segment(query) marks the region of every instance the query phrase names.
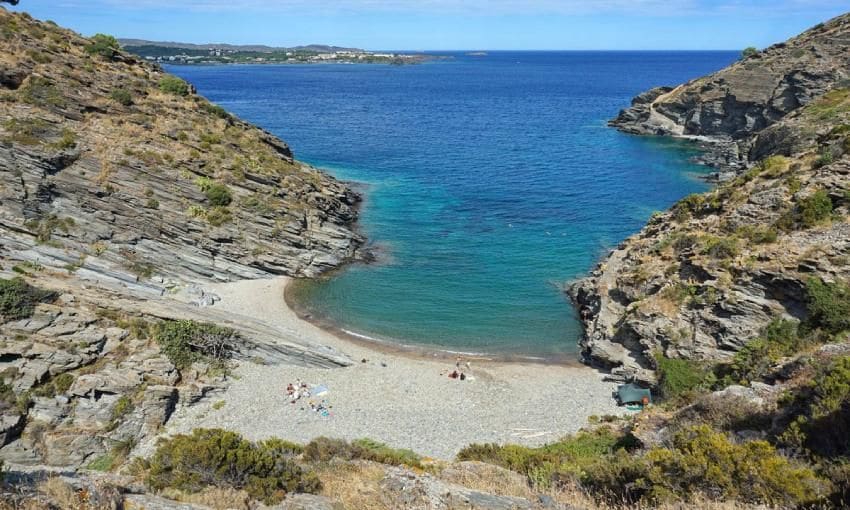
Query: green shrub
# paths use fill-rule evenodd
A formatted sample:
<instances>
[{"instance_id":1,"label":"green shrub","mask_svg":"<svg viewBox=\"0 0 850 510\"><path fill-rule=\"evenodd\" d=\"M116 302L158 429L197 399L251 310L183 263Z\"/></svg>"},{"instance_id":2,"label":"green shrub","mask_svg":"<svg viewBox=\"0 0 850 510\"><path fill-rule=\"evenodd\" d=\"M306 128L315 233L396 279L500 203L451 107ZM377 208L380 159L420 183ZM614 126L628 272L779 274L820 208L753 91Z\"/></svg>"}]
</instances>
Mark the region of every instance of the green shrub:
<instances>
[{"instance_id":1,"label":"green shrub","mask_svg":"<svg viewBox=\"0 0 850 510\"><path fill-rule=\"evenodd\" d=\"M850 460L845 458L830 462L824 464L821 470L822 475L826 477L831 482L833 489L830 501L834 508L846 508L850 503Z\"/></svg>"},{"instance_id":2,"label":"green shrub","mask_svg":"<svg viewBox=\"0 0 850 510\"><path fill-rule=\"evenodd\" d=\"M752 340L736 353L731 364L727 382L731 384L745 383L758 380L764 377L769 371L780 359L798 353L808 342L798 334L798 322L784 319L775 319L767 327L760 338Z\"/></svg>"},{"instance_id":3,"label":"green shrub","mask_svg":"<svg viewBox=\"0 0 850 510\"><path fill-rule=\"evenodd\" d=\"M704 236L701 240L703 254L715 259L723 260L735 257L739 253L738 241L735 237Z\"/></svg>"},{"instance_id":4,"label":"green shrub","mask_svg":"<svg viewBox=\"0 0 850 510\"><path fill-rule=\"evenodd\" d=\"M823 150L813 162L813 168L816 169L826 166L834 162L834 156L831 150L827 148Z\"/></svg>"},{"instance_id":5,"label":"green shrub","mask_svg":"<svg viewBox=\"0 0 850 510\"><path fill-rule=\"evenodd\" d=\"M215 183L205 190L205 194L210 203L214 206L228 206L232 201L232 194L226 185Z\"/></svg>"},{"instance_id":6,"label":"green shrub","mask_svg":"<svg viewBox=\"0 0 850 510\"><path fill-rule=\"evenodd\" d=\"M37 387L33 392L34 396L45 397L52 397L66 393L69 390L75 379L73 375L69 373L63 373L54 377L45 383Z\"/></svg>"},{"instance_id":7,"label":"green shrub","mask_svg":"<svg viewBox=\"0 0 850 510\"><path fill-rule=\"evenodd\" d=\"M202 133L199 138L202 144L208 147L212 145L220 144L222 140L221 141L221 137L213 133Z\"/></svg>"},{"instance_id":8,"label":"green shrub","mask_svg":"<svg viewBox=\"0 0 850 510\"><path fill-rule=\"evenodd\" d=\"M118 88L113 90L110 94L111 99L122 105L127 106L131 106L133 103L132 94L127 90L122 88Z\"/></svg>"},{"instance_id":9,"label":"green shrub","mask_svg":"<svg viewBox=\"0 0 850 510\"><path fill-rule=\"evenodd\" d=\"M833 204L825 190L820 190L805 198L800 200L799 205L799 219L803 226L808 227L812 227L830 218L833 211Z\"/></svg>"},{"instance_id":10,"label":"green shrub","mask_svg":"<svg viewBox=\"0 0 850 510\"><path fill-rule=\"evenodd\" d=\"M759 163L762 172L769 177L775 177L785 172L789 167L789 161L786 157L779 155L774 155L766 158Z\"/></svg>"},{"instance_id":11,"label":"green shrub","mask_svg":"<svg viewBox=\"0 0 850 510\"><path fill-rule=\"evenodd\" d=\"M457 454L458 461L480 461L500 466L525 475L531 484L547 487L557 475L576 476L603 455L610 454L618 450L634 446L632 438L615 432L608 428L601 428L591 432L582 432L564 438L557 442L534 448L517 445L475 444L467 446Z\"/></svg>"},{"instance_id":12,"label":"green shrub","mask_svg":"<svg viewBox=\"0 0 850 510\"><path fill-rule=\"evenodd\" d=\"M831 459L850 455L850 444L847 440L850 435L850 356L844 356L834 360L827 365L820 368L809 384L800 386L795 392L786 407L791 416L787 427L779 436L780 442L795 449L807 451L823 458Z\"/></svg>"},{"instance_id":13,"label":"green shrub","mask_svg":"<svg viewBox=\"0 0 850 510\"><path fill-rule=\"evenodd\" d=\"M97 34L90 39L91 43L84 48L86 52L91 55L98 55L104 58L111 59L115 57L118 54L119 44L116 38L112 36L103 34Z\"/></svg>"},{"instance_id":14,"label":"green shrub","mask_svg":"<svg viewBox=\"0 0 850 510\"><path fill-rule=\"evenodd\" d=\"M22 319L30 317L33 313L37 304L51 300L56 296L54 292L39 289L30 285L20 277L9 279L0 279L0 323L9 321Z\"/></svg>"},{"instance_id":15,"label":"green shrub","mask_svg":"<svg viewBox=\"0 0 850 510\"><path fill-rule=\"evenodd\" d=\"M582 480L585 487L619 502L632 502L644 499L654 502L677 500L687 501L698 497L792 507L815 502L825 494L825 485L809 468L796 465L781 455L767 441L753 441L737 444L729 440L727 436L704 425L688 428L674 435L671 446L667 448L658 447L650 449L643 457L630 457L623 454L608 456L588 468Z\"/></svg>"},{"instance_id":16,"label":"green shrub","mask_svg":"<svg viewBox=\"0 0 850 510\"><path fill-rule=\"evenodd\" d=\"M806 321L806 326L811 329L820 328L831 334L835 334L850 329L850 286L840 280L829 284L818 278L808 278L806 285L807 308L809 315Z\"/></svg>"},{"instance_id":17,"label":"green shrub","mask_svg":"<svg viewBox=\"0 0 850 510\"><path fill-rule=\"evenodd\" d=\"M230 114L222 107L208 102L204 102L201 106L203 110L216 116L223 119L230 119Z\"/></svg>"},{"instance_id":18,"label":"green shrub","mask_svg":"<svg viewBox=\"0 0 850 510\"><path fill-rule=\"evenodd\" d=\"M678 281L673 284L665 287L659 292L659 296L678 305L682 305L683 304L695 296L697 292L697 287L685 283L680 281Z\"/></svg>"},{"instance_id":19,"label":"green shrub","mask_svg":"<svg viewBox=\"0 0 850 510\"><path fill-rule=\"evenodd\" d=\"M190 86L186 81L174 76L166 76L159 80L159 88L161 91L166 93L184 97L190 95Z\"/></svg>"},{"instance_id":20,"label":"green shrub","mask_svg":"<svg viewBox=\"0 0 850 510\"><path fill-rule=\"evenodd\" d=\"M656 358L658 386L661 396L666 399L690 398L697 392L711 387L716 380L711 369L701 362L685 359L668 358L660 354Z\"/></svg>"},{"instance_id":21,"label":"green shrub","mask_svg":"<svg viewBox=\"0 0 850 510\"><path fill-rule=\"evenodd\" d=\"M194 182L207 198L213 206L228 206L232 201L232 195L228 187L209 178L205 177L198 177Z\"/></svg>"},{"instance_id":22,"label":"green shrub","mask_svg":"<svg viewBox=\"0 0 850 510\"><path fill-rule=\"evenodd\" d=\"M744 238L756 244L768 244L776 242L778 235L777 229L773 227L753 226L748 225L740 227L736 230L736 235Z\"/></svg>"},{"instance_id":23,"label":"green shrub","mask_svg":"<svg viewBox=\"0 0 850 510\"><path fill-rule=\"evenodd\" d=\"M301 469L291 458L285 443L273 440L257 443L250 442L235 433L218 429L195 429L191 435L178 435L160 442L150 464L147 480L152 489L159 490L169 488L192 493L198 492L207 487L225 487L245 491L252 497L270 505L278 503L289 493L316 493L320 488L320 482L314 473Z\"/></svg>"},{"instance_id":24,"label":"green shrub","mask_svg":"<svg viewBox=\"0 0 850 510\"><path fill-rule=\"evenodd\" d=\"M340 459L349 460L358 458L359 452L357 448L353 446L345 440L328 438L321 436L312 440L304 447L303 454L305 460L317 462L326 462L335 459Z\"/></svg>"},{"instance_id":25,"label":"green shrub","mask_svg":"<svg viewBox=\"0 0 850 510\"><path fill-rule=\"evenodd\" d=\"M154 337L163 353L179 368L184 368L198 361L206 361L216 363L223 363L230 357L233 341L238 338L235 332L231 329L205 323L200 323L189 320L164 321L156 325L154 332Z\"/></svg>"},{"instance_id":26,"label":"green shrub","mask_svg":"<svg viewBox=\"0 0 850 510\"><path fill-rule=\"evenodd\" d=\"M62 135L61 138L51 145L54 148L62 150L68 149L72 148L76 146L76 133L72 130L68 128L64 128L62 131Z\"/></svg>"},{"instance_id":27,"label":"green shrub","mask_svg":"<svg viewBox=\"0 0 850 510\"><path fill-rule=\"evenodd\" d=\"M421 467L421 456L410 450L392 448L384 444L368 439L359 439L350 443L343 440L324 437L318 437L306 445L303 449L303 456L305 460L316 462L327 462L333 460L351 460L360 459L392 465L404 465L412 467Z\"/></svg>"},{"instance_id":28,"label":"green shrub","mask_svg":"<svg viewBox=\"0 0 850 510\"><path fill-rule=\"evenodd\" d=\"M745 59L758 55L759 51L757 48L751 46L744 49L741 54L741 59Z\"/></svg>"},{"instance_id":29,"label":"green shrub","mask_svg":"<svg viewBox=\"0 0 850 510\"><path fill-rule=\"evenodd\" d=\"M421 457L410 449L398 449L390 447L385 444L366 438L353 441L352 445L361 450L361 458L384 464L393 465L402 465L416 467L421 466Z\"/></svg>"},{"instance_id":30,"label":"green shrub","mask_svg":"<svg viewBox=\"0 0 850 510\"><path fill-rule=\"evenodd\" d=\"M231 211L225 207L214 207L207 211L206 212L205 217L208 223L214 227L218 227L231 221L233 217Z\"/></svg>"},{"instance_id":31,"label":"green shrub","mask_svg":"<svg viewBox=\"0 0 850 510\"><path fill-rule=\"evenodd\" d=\"M718 195L713 193L699 194L695 193L687 196L675 204L673 208L674 212L674 218L680 223L688 219L693 215L699 217L715 212L720 209L721 205Z\"/></svg>"}]
</instances>

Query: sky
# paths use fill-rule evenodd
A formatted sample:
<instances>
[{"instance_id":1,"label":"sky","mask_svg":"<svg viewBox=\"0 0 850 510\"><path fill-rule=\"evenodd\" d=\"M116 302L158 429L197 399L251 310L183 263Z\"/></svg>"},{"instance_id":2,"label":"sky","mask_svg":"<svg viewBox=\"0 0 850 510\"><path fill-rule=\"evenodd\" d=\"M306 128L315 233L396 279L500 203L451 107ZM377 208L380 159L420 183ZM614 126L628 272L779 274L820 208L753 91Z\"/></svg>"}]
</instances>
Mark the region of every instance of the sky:
<instances>
[{"instance_id":1,"label":"sky","mask_svg":"<svg viewBox=\"0 0 850 510\"><path fill-rule=\"evenodd\" d=\"M450 0L52 0L23 0L12 10L23 10L40 19L49 19L86 35L105 32L118 37L199 43L260 44L288 46L317 43L378 50L685 50L740 49L750 46L762 48L791 37L816 24L850 10L849 0Z\"/></svg>"}]
</instances>

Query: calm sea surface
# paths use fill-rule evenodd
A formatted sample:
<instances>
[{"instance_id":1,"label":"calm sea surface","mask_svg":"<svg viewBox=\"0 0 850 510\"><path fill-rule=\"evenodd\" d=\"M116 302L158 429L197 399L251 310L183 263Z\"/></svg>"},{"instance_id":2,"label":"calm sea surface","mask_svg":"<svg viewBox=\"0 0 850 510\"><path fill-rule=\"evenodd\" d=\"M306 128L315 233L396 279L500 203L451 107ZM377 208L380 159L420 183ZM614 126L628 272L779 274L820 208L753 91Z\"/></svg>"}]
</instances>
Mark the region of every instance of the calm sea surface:
<instances>
[{"instance_id":1,"label":"calm sea surface","mask_svg":"<svg viewBox=\"0 0 850 510\"><path fill-rule=\"evenodd\" d=\"M298 287L299 299L312 313L348 331L371 337L456 350L556 358L573 355L581 328L560 289L562 283L587 273L605 252L641 227L653 211L666 208L681 197L708 187L697 178L707 170L688 162L695 151L684 143L619 134L605 125L636 94L653 86L675 84L723 68L738 56L731 52L492 52L483 57L457 53L449 60L404 67L380 65L317 65L169 67L213 101L288 141L299 159L326 169L337 177L365 183L366 198L361 223L371 242L383 250L380 264L352 266L329 278Z\"/></svg>"}]
</instances>

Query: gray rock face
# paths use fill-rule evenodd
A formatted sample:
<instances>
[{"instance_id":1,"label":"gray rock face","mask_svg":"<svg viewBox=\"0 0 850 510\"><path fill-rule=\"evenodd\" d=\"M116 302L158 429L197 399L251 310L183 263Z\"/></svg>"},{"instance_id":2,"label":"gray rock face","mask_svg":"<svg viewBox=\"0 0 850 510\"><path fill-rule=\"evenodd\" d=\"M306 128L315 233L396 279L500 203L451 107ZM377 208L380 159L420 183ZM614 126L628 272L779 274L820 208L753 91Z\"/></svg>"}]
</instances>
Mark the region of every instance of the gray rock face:
<instances>
[{"instance_id":1,"label":"gray rock face","mask_svg":"<svg viewBox=\"0 0 850 510\"><path fill-rule=\"evenodd\" d=\"M647 135L666 135L690 137L706 137L712 141L707 147L719 156L710 160L717 166L742 167L769 154L795 152L797 133L792 130L772 130L754 143L754 135L768 128L798 109L810 103L850 76L850 60L846 57L850 51L850 16L843 15L784 43L776 44L721 71L676 87L658 87L636 97L629 108L623 111L609 124L629 133Z\"/></svg>"},{"instance_id":2,"label":"gray rock face","mask_svg":"<svg viewBox=\"0 0 850 510\"><path fill-rule=\"evenodd\" d=\"M381 487L395 507L407 510L424 510L428 509L455 510L467 509L474 510L533 510L552 507L549 501L539 498L535 502L524 498L508 496L500 496L470 489L456 484L448 483L426 474L417 474L402 468L390 468L381 483Z\"/></svg>"},{"instance_id":3,"label":"gray rock face","mask_svg":"<svg viewBox=\"0 0 850 510\"><path fill-rule=\"evenodd\" d=\"M271 275L311 277L357 257L363 238L353 230L360 196L346 185L313 168L295 161L288 146L267 132L211 108L207 100L191 94L185 97L162 95L157 84L164 75L159 68L127 55L92 67L83 49L88 41L68 31L20 18L21 31L49 32L68 41L73 50L61 51L48 45L48 38L23 37L21 46L14 46L9 38L0 40L0 90L5 94L0 109L0 176L4 185L0 192L0 256L11 263L28 262L70 271L82 277L145 287L148 280L194 282L258 278ZM131 94L132 101L125 106L111 97L116 88ZM51 65L33 61L31 54L50 55ZM199 305L213 304L216 296L199 296ZM163 285L153 285L148 290L161 293Z\"/></svg>"}]
</instances>

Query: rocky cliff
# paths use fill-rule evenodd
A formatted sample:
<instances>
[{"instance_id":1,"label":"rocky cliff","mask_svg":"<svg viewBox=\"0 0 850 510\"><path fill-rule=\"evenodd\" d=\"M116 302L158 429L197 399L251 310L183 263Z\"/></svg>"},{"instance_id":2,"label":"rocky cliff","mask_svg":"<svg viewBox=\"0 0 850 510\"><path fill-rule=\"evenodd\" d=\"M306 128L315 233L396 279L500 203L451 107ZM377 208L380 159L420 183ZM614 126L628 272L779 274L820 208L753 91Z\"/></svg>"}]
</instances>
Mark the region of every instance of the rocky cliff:
<instances>
[{"instance_id":1,"label":"rocky cliff","mask_svg":"<svg viewBox=\"0 0 850 510\"><path fill-rule=\"evenodd\" d=\"M850 140L850 15L844 15L710 75L673 88L659 88L640 95L611 124L628 133L705 137L719 148L723 165L734 170L726 182L710 193L687 197L667 212L656 214L645 228L616 248L589 277L571 286L570 293L579 309L586 333L580 344L587 362L611 370L615 377L655 382L656 356L723 362L760 334L772 319L784 317L806 320L807 282L813 278L830 282L850 278L850 210Z\"/></svg>"},{"instance_id":2,"label":"rocky cliff","mask_svg":"<svg viewBox=\"0 0 850 510\"><path fill-rule=\"evenodd\" d=\"M287 145L273 136L238 119L193 93L190 86L152 65L116 50L109 38L89 42L70 31L0 11L0 169L3 185L0 193L3 259L9 262L38 260L42 265L73 266L82 273L99 273L104 278L121 278L123 272L150 283L221 280L272 275L313 276L354 257L363 240L352 229L359 195L327 175L294 160Z\"/></svg>"},{"instance_id":3,"label":"rocky cliff","mask_svg":"<svg viewBox=\"0 0 850 510\"><path fill-rule=\"evenodd\" d=\"M795 140L785 138L786 133L774 133L770 139L755 140L758 134L850 78L850 56L847 51L850 40L850 16L844 15L817 26L796 37L753 54L716 73L674 87L666 86L658 87L637 96L630 107L624 110L608 124L628 133L693 137L705 142L714 156L708 160L725 169L742 168L771 154L791 155L804 147Z\"/></svg>"},{"instance_id":4,"label":"rocky cliff","mask_svg":"<svg viewBox=\"0 0 850 510\"><path fill-rule=\"evenodd\" d=\"M9 465L75 470L99 459L108 466L120 449L122 458L139 443L152 440L173 412L226 385L226 368L200 352L212 348L242 362L337 367L352 361L330 348L309 344L291 333L208 307L217 299L203 290L204 283L281 275L309 278L357 257L364 239L354 231L359 196L345 184L296 160L284 141L242 121L197 95L189 84L121 51L110 36L87 39L61 27L0 9L0 457ZM165 327L184 328L178 351L169 351L155 335ZM174 354L182 349L183 363Z\"/></svg>"}]
</instances>

